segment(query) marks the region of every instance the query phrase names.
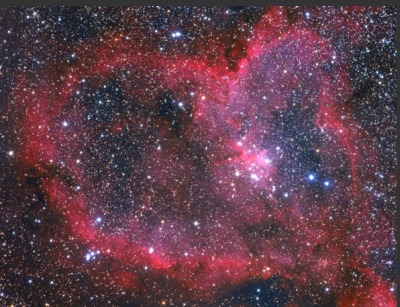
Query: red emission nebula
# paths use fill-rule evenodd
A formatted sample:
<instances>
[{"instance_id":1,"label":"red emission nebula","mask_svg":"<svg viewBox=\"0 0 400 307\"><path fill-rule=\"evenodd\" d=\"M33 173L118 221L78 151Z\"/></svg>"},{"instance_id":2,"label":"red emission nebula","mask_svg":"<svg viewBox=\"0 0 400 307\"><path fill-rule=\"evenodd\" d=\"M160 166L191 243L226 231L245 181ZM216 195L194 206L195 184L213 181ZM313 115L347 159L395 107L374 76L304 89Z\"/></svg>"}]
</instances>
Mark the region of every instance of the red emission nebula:
<instances>
[{"instance_id":1,"label":"red emission nebula","mask_svg":"<svg viewBox=\"0 0 400 307\"><path fill-rule=\"evenodd\" d=\"M350 49L369 31L360 20L366 15L382 14L382 8L343 8L332 15L314 8L299 8L299 17L288 22L287 8L274 7L266 10L254 25L248 38L239 40L228 57L224 46L214 37L214 57L204 57L202 53L173 53L157 48L127 31L111 31L96 41L85 40L74 48L67 62L47 65L40 73L39 79L20 72L12 91L13 103L8 109L18 110L19 145L13 149L19 175L25 182L35 180L35 193L42 198L42 207L53 218L43 218L41 236L53 250L42 254L44 261L57 260L67 271L86 273L88 283L97 284L96 293L107 291L130 294L137 301L131 306L222 306L223 299L245 287L255 296L247 301L232 300L224 306L396 306L396 277L387 275L387 260L376 260L375 254L396 248L396 196L383 201L377 194L396 184L396 167L385 169L379 148L353 107L354 81L351 76ZM268 284L279 280L280 301L268 301ZM322 28L306 22L309 15L321 14L327 21ZM172 27L168 33L176 40L183 39L184 31Z\"/></svg>"}]
</instances>

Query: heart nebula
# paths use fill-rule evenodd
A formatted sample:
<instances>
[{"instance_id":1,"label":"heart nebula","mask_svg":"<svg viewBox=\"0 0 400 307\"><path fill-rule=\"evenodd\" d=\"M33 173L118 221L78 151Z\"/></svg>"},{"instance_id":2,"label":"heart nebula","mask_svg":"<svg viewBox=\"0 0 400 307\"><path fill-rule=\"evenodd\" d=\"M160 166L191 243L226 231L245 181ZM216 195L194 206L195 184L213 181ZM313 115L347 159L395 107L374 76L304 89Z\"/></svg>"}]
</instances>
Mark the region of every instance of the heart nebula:
<instances>
[{"instance_id":1,"label":"heart nebula","mask_svg":"<svg viewBox=\"0 0 400 307\"><path fill-rule=\"evenodd\" d=\"M384 196L385 184L395 185L396 167L386 171L392 178L383 180L384 161L371 134L365 127L354 100L355 85L351 76L350 51L339 44L340 37L361 36L366 31L360 24L336 15L343 23L341 27L326 22L324 29L309 25L307 11L322 15L324 9L300 8L303 18L288 21L285 8L270 8L258 21L243 48L245 54L237 54L234 68L222 45L215 48L216 59L205 58L198 54L164 52L125 31L114 31L102 37L101 44L89 40L74 48L68 61L49 65L41 71L40 80L21 74L13 93L14 107L23 110L18 120L21 129L17 160L20 174L26 182L37 180L36 191L53 219L43 237L55 237L60 243L44 256L49 262L54 256L67 270L85 272L101 288L115 287L119 292L129 291L140 304L152 306L146 299L151 296L156 305L167 305L167 294L181 306L219 306L224 299L251 290L269 306L310 306L314 304L321 306L395 306L395 278L391 282L373 254L394 249L396 245L395 197ZM247 301L231 300L229 306L258 306L254 298ZM350 7L349 12L357 16L368 13ZM177 40L185 33L173 29L173 38ZM281 294L264 294L269 288L279 290ZM267 301L275 295L281 301ZM332 37L323 34L332 30Z\"/></svg>"}]
</instances>

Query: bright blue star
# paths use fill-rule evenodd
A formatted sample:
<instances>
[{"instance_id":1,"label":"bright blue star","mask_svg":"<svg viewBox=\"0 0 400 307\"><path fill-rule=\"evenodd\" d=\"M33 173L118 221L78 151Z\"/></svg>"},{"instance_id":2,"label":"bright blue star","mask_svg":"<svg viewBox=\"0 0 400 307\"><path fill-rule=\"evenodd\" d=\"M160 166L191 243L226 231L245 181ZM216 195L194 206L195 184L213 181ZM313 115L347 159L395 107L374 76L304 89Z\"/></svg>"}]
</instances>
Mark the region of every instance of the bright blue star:
<instances>
[{"instance_id":1,"label":"bright blue star","mask_svg":"<svg viewBox=\"0 0 400 307\"><path fill-rule=\"evenodd\" d=\"M172 32L172 37L181 37L182 35L182 33L178 31L177 31L173 33Z\"/></svg>"},{"instance_id":2,"label":"bright blue star","mask_svg":"<svg viewBox=\"0 0 400 307\"><path fill-rule=\"evenodd\" d=\"M314 174L310 174L309 173L308 178L310 181L314 181L316 177Z\"/></svg>"}]
</instances>

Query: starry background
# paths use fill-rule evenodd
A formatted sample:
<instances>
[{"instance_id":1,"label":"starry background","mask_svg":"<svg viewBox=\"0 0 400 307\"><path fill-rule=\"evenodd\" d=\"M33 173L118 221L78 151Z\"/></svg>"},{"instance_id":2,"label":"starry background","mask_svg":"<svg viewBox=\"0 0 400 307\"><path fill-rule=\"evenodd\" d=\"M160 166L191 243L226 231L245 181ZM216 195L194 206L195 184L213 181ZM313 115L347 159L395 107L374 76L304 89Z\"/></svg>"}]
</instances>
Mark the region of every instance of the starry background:
<instances>
[{"instance_id":1,"label":"starry background","mask_svg":"<svg viewBox=\"0 0 400 307\"><path fill-rule=\"evenodd\" d=\"M397 285L396 192L397 9L393 7L28 7L1 7L0 12L0 306L395 306Z\"/></svg>"}]
</instances>

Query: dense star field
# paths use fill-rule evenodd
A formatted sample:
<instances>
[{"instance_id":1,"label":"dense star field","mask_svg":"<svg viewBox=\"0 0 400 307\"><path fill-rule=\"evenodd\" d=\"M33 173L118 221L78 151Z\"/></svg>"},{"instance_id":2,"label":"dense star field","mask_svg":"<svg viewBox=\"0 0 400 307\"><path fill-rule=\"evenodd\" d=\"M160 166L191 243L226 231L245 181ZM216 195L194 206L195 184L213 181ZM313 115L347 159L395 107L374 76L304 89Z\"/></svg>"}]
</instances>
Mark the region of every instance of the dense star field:
<instances>
[{"instance_id":1,"label":"dense star field","mask_svg":"<svg viewBox=\"0 0 400 307\"><path fill-rule=\"evenodd\" d=\"M396 194L397 180L396 120L397 80L397 9L393 7L24 7L0 7L0 306L395 306L397 285Z\"/></svg>"}]
</instances>

